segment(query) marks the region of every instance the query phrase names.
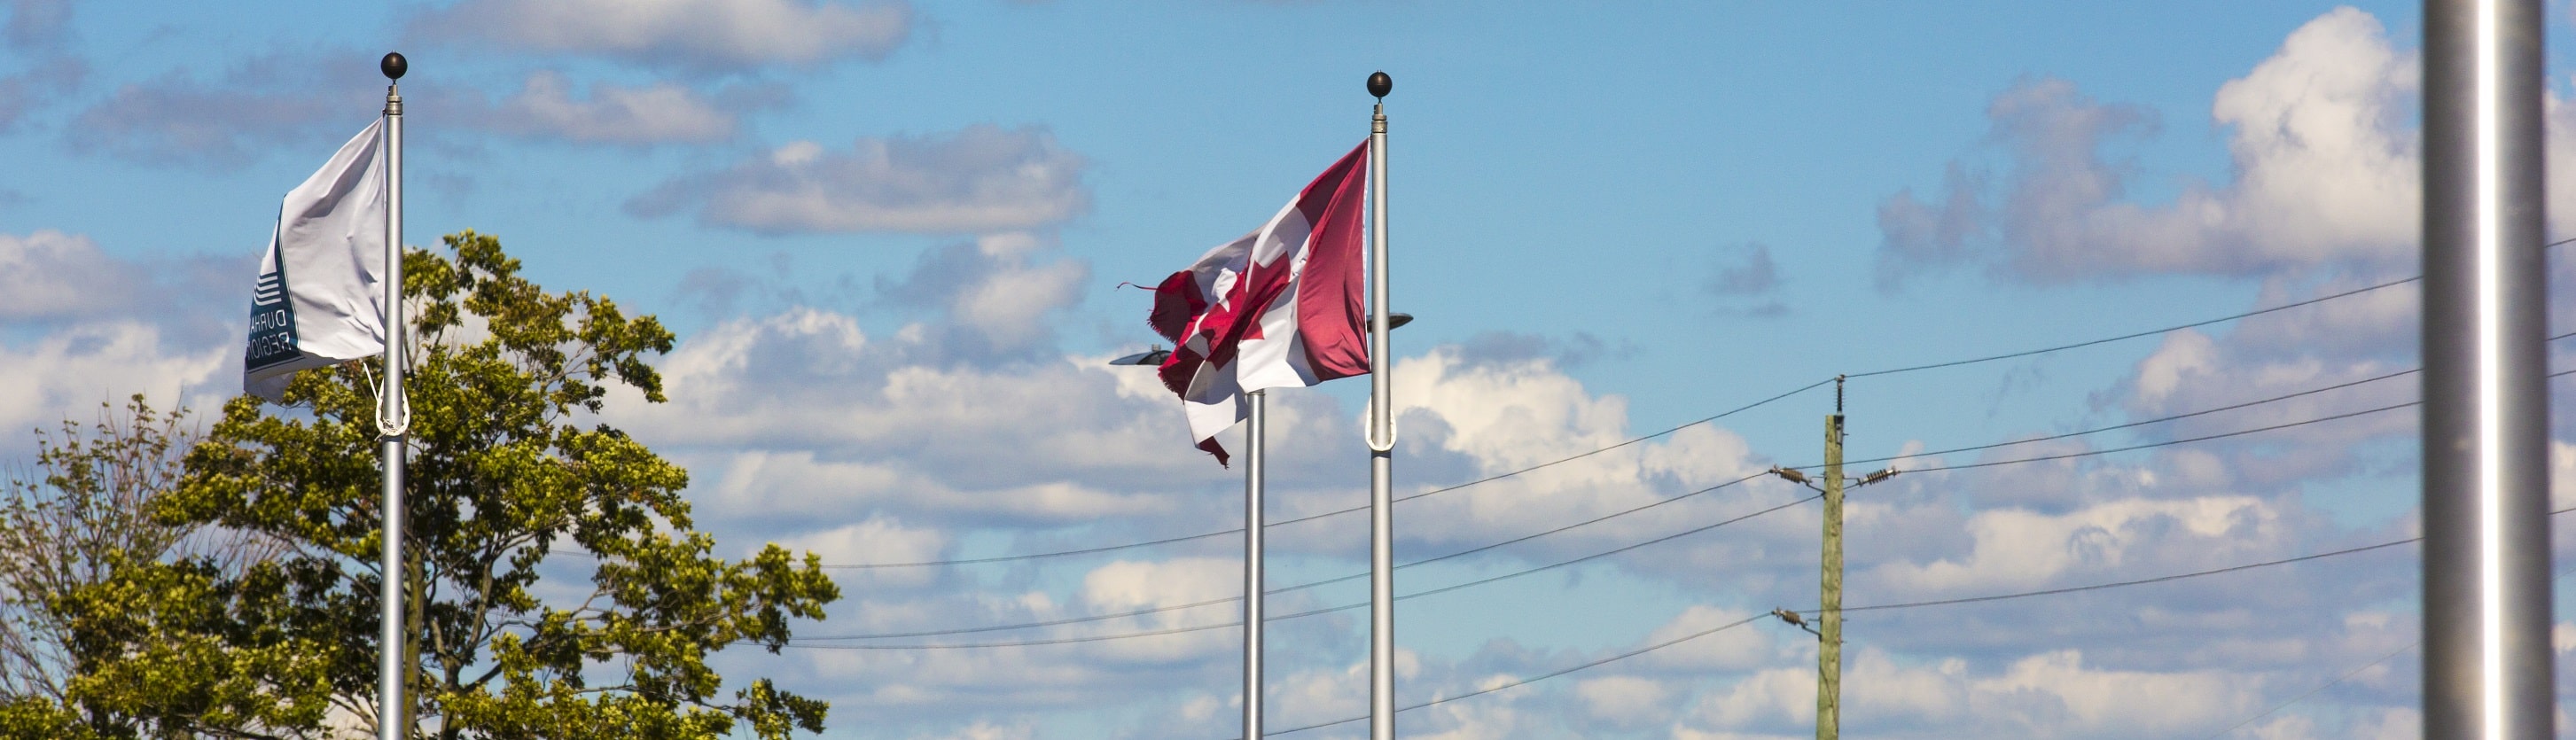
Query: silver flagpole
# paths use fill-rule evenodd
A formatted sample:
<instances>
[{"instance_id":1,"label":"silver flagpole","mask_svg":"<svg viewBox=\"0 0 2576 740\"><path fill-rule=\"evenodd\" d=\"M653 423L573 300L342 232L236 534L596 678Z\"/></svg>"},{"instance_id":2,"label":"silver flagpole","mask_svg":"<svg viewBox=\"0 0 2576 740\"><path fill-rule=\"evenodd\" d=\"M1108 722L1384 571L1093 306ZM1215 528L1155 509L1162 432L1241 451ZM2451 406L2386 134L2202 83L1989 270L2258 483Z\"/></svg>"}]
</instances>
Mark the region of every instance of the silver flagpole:
<instances>
[{"instance_id":1,"label":"silver flagpole","mask_svg":"<svg viewBox=\"0 0 2576 740\"><path fill-rule=\"evenodd\" d=\"M1263 554L1265 521L1264 494L1266 435L1266 391L1257 390L1246 393L1249 406L1247 437L1248 448L1245 490L1245 567L1243 728L1241 738L1255 740L1261 736L1263 695L1262 668L1265 583Z\"/></svg>"},{"instance_id":2,"label":"silver flagpole","mask_svg":"<svg viewBox=\"0 0 2576 740\"><path fill-rule=\"evenodd\" d=\"M398 53L389 53L380 61L380 70L390 79L384 112L387 214L385 229L386 267L383 306L385 383L378 401L377 422L381 433L383 478L381 497L382 551L380 586L380 635L378 737L382 740L395 740L409 736L404 718L408 712L403 654L402 532L406 508L403 500L405 448L408 414L403 388L405 361L405 323L402 307L402 145L403 111L397 83L407 70L407 60Z\"/></svg>"},{"instance_id":3,"label":"silver flagpole","mask_svg":"<svg viewBox=\"0 0 2576 740\"><path fill-rule=\"evenodd\" d=\"M1386 204L1386 118L1383 112L1383 97L1391 92L1392 78L1380 70L1367 79L1368 92L1379 100L1373 109L1369 159L1372 200L1371 298L1371 373L1373 388L1366 442L1371 452L1371 589L1370 712L1372 740L1392 740L1395 736L1392 536L1391 465L1395 438L1391 400L1389 340L1390 336Z\"/></svg>"},{"instance_id":4,"label":"silver flagpole","mask_svg":"<svg viewBox=\"0 0 2576 740\"><path fill-rule=\"evenodd\" d=\"M2554 707L2546 381L2542 89L2543 9L2538 0L2429 0L2424 4L2423 196L2423 514L2424 738L2536 739L2553 737Z\"/></svg>"}]
</instances>

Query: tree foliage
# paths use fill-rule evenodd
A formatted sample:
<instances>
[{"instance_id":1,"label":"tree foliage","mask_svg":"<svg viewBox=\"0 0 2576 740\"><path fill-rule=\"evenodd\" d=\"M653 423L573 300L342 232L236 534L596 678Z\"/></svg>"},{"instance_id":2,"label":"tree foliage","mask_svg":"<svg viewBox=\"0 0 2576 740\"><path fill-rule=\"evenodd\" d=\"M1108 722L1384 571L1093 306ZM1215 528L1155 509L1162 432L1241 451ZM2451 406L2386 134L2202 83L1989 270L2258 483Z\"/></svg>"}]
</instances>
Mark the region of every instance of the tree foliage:
<instances>
[{"instance_id":1,"label":"tree foliage","mask_svg":"<svg viewBox=\"0 0 2576 740\"><path fill-rule=\"evenodd\" d=\"M181 477L181 457L200 437L185 408L160 412L137 393L120 408L102 403L95 421L86 426L66 419L57 430L37 432L34 464L0 478L0 697L61 704L73 669L70 623L56 607L63 597L109 578L112 564L124 559L202 558L225 573L274 556L273 542L247 533L163 522L153 514Z\"/></svg>"},{"instance_id":2,"label":"tree foliage","mask_svg":"<svg viewBox=\"0 0 2576 740\"><path fill-rule=\"evenodd\" d=\"M705 659L731 645L784 646L791 618L820 619L839 593L810 552L797 559L773 543L746 561L715 558L713 538L695 530L684 498L687 473L599 419L614 386L629 387L647 403L665 400L652 358L671 349L674 336L650 316L627 317L613 301L583 292L551 293L525 278L495 238L469 231L445 238L453 259L414 249L405 257L405 292L416 344L406 386L411 405L404 550L415 571L395 574L410 591L416 730L426 736L479 738L708 737L744 728L766 739L820 730L827 706L757 678L731 690ZM375 710L380 477L372 375L354 363L300 374L287 388L285 408L237 398L185 460L185 476L157 514L167 523L255 532L287 545L275 559L230 572L205 559L126 558L108 581L65 598L81 672L68 691L91 728L110 735L317 737L371 729Z\"/></svg>"}]
</instances>

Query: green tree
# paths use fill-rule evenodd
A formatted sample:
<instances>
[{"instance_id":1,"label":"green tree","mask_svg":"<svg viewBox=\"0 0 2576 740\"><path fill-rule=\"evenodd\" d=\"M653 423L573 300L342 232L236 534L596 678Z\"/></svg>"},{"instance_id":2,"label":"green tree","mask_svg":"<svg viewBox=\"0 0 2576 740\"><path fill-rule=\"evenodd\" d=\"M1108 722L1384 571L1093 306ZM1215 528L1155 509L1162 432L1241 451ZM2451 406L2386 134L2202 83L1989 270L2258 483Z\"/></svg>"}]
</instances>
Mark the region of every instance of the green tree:
<instances>
[{"instance_id":1,"label":"green tree","mask_svg":"<svg viewBox=\"0 0 2576 740\"><path fill-rule=\"evenodd\" d=\"M34 466L10 471L0 482L0 696L61 701L70 671L69 624L52 608L55 600L79 588L106 580L112 560L128 556L155 559L180 545L188 530L156 521L150 511L179 478L179 458L195 441L194 429L183 424L184 410L164 414L150 407L139 394L131 398L122 415L103 403L97 422L87 427L66 419L57 431L37 431Z\"/></svg>"},{"instance_id":2,"label":"green tree","mask_svg":"<svg viewBox=\"0 0 2576 740\"><path fill-rule=\"evenodd\" d=\"M444 238L453 260L415 249L406 256L404 292L415 329L405 543L412 611L416 732L444 738L709 737L745 728L765 739L821 730L827 705L756 679L723 696L725 679L705 663L709 654L740 643L780 650L794 618L818 619L839 594L811 552L797 560L774 544L742 562L714 557L714 540L692 526L684 471L599 419L613 384L631 387L648 403L666 400L650 357L669 351L674 337L651 316L626 317L612 301L583 292L549 293L523 277L495 238L469 231ZM185 476L158 514L167 522L257 532L287 544L286 554L230 574L208 559L122 562L108 581L65 598L81 670L68 693L92 728L110 735L321 737L373 729L380 535L373 379L360 364L303 373L286 389L286 408L237 398L185 461ZM563 574L588 569L587 595L549 600L540 594L582 590Z\"/></svg>"},{"instance_id":3,"label":"green tree","mask_svg":"<svg viewBox=\"0 0 2576 740\"><path fill-rule=\"evenodd\" d=\"M251 533L166 523L153 514L181 477L181 457L200 436L186 409L159 412L137 393L121 409L104 403L90 426L65 419L57 431L37 431L34 465L0 475L0 703L0 737L80 737L79 720L63 703L74 669L71 616L58 609L66 596L109 579L113 565L128 559L198 558L229 574L274 556L277 543Z\"/></svg>"}]
</instances>

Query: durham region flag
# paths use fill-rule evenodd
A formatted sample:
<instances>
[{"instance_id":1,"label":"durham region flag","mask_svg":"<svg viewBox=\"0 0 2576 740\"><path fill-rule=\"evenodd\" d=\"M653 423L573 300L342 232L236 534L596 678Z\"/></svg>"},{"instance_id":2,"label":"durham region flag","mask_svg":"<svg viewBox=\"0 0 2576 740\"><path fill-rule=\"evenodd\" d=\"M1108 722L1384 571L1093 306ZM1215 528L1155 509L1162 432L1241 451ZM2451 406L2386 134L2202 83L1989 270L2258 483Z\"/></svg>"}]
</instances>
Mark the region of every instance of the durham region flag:
<instances>
[{"instance_id":1,"label":"durham region flag","mask_svg":"<svg viewBox=\"0 0 2576 740\"><path fill-rule=\"evenodd\" d=\"M385 272L386 176L382 148L382 117L344 145L320 170L285 196L270 244L263 257L251 317L245 361L244 391L278 402L294 372L380 354L384 347L382 292Z\"/></svg>"},{"instance_id":2,"label":"durham region flag","mask_svg":"<svg viewBox=\"0 0 2576 740\"><path fill-rule=\"evenodd\" d=\"M1330 167L1260 229L1209 251L1190 267L1160 282L1150 320L1155 330L1176 346L1158 370L1163 383L1182 398L1197 446L1226 463L1228 454L1212 438L1247 416L1242 394L1270 388L1311 386L1322 381L1369 373L1371 366L1364 334L1362 230L1368 146L1365 142Z\"/></svg>"}]
</instances>

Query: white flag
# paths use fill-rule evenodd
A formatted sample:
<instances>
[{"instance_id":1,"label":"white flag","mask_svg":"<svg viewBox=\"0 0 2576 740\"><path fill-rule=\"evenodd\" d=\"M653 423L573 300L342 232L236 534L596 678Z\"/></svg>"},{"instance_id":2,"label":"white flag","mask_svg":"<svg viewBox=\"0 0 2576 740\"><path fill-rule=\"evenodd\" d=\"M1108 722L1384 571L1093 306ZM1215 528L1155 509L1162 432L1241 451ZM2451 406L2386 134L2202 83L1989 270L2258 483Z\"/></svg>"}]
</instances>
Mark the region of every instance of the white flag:
<instances>
[{"instance_id":1,"label":"white flag","mask_svg":"<svg viewBox=\"0 0 2576 740\"><path fill-rule=\"evenodd\" d=\"M376 355L384 351L383 292L387 195L382 147L382 117L342 147L317 173L285 195L270 245L264 255L251 313L245 362L244 391L278 402L294 372Z\"/></svg>"}]
</instances>

